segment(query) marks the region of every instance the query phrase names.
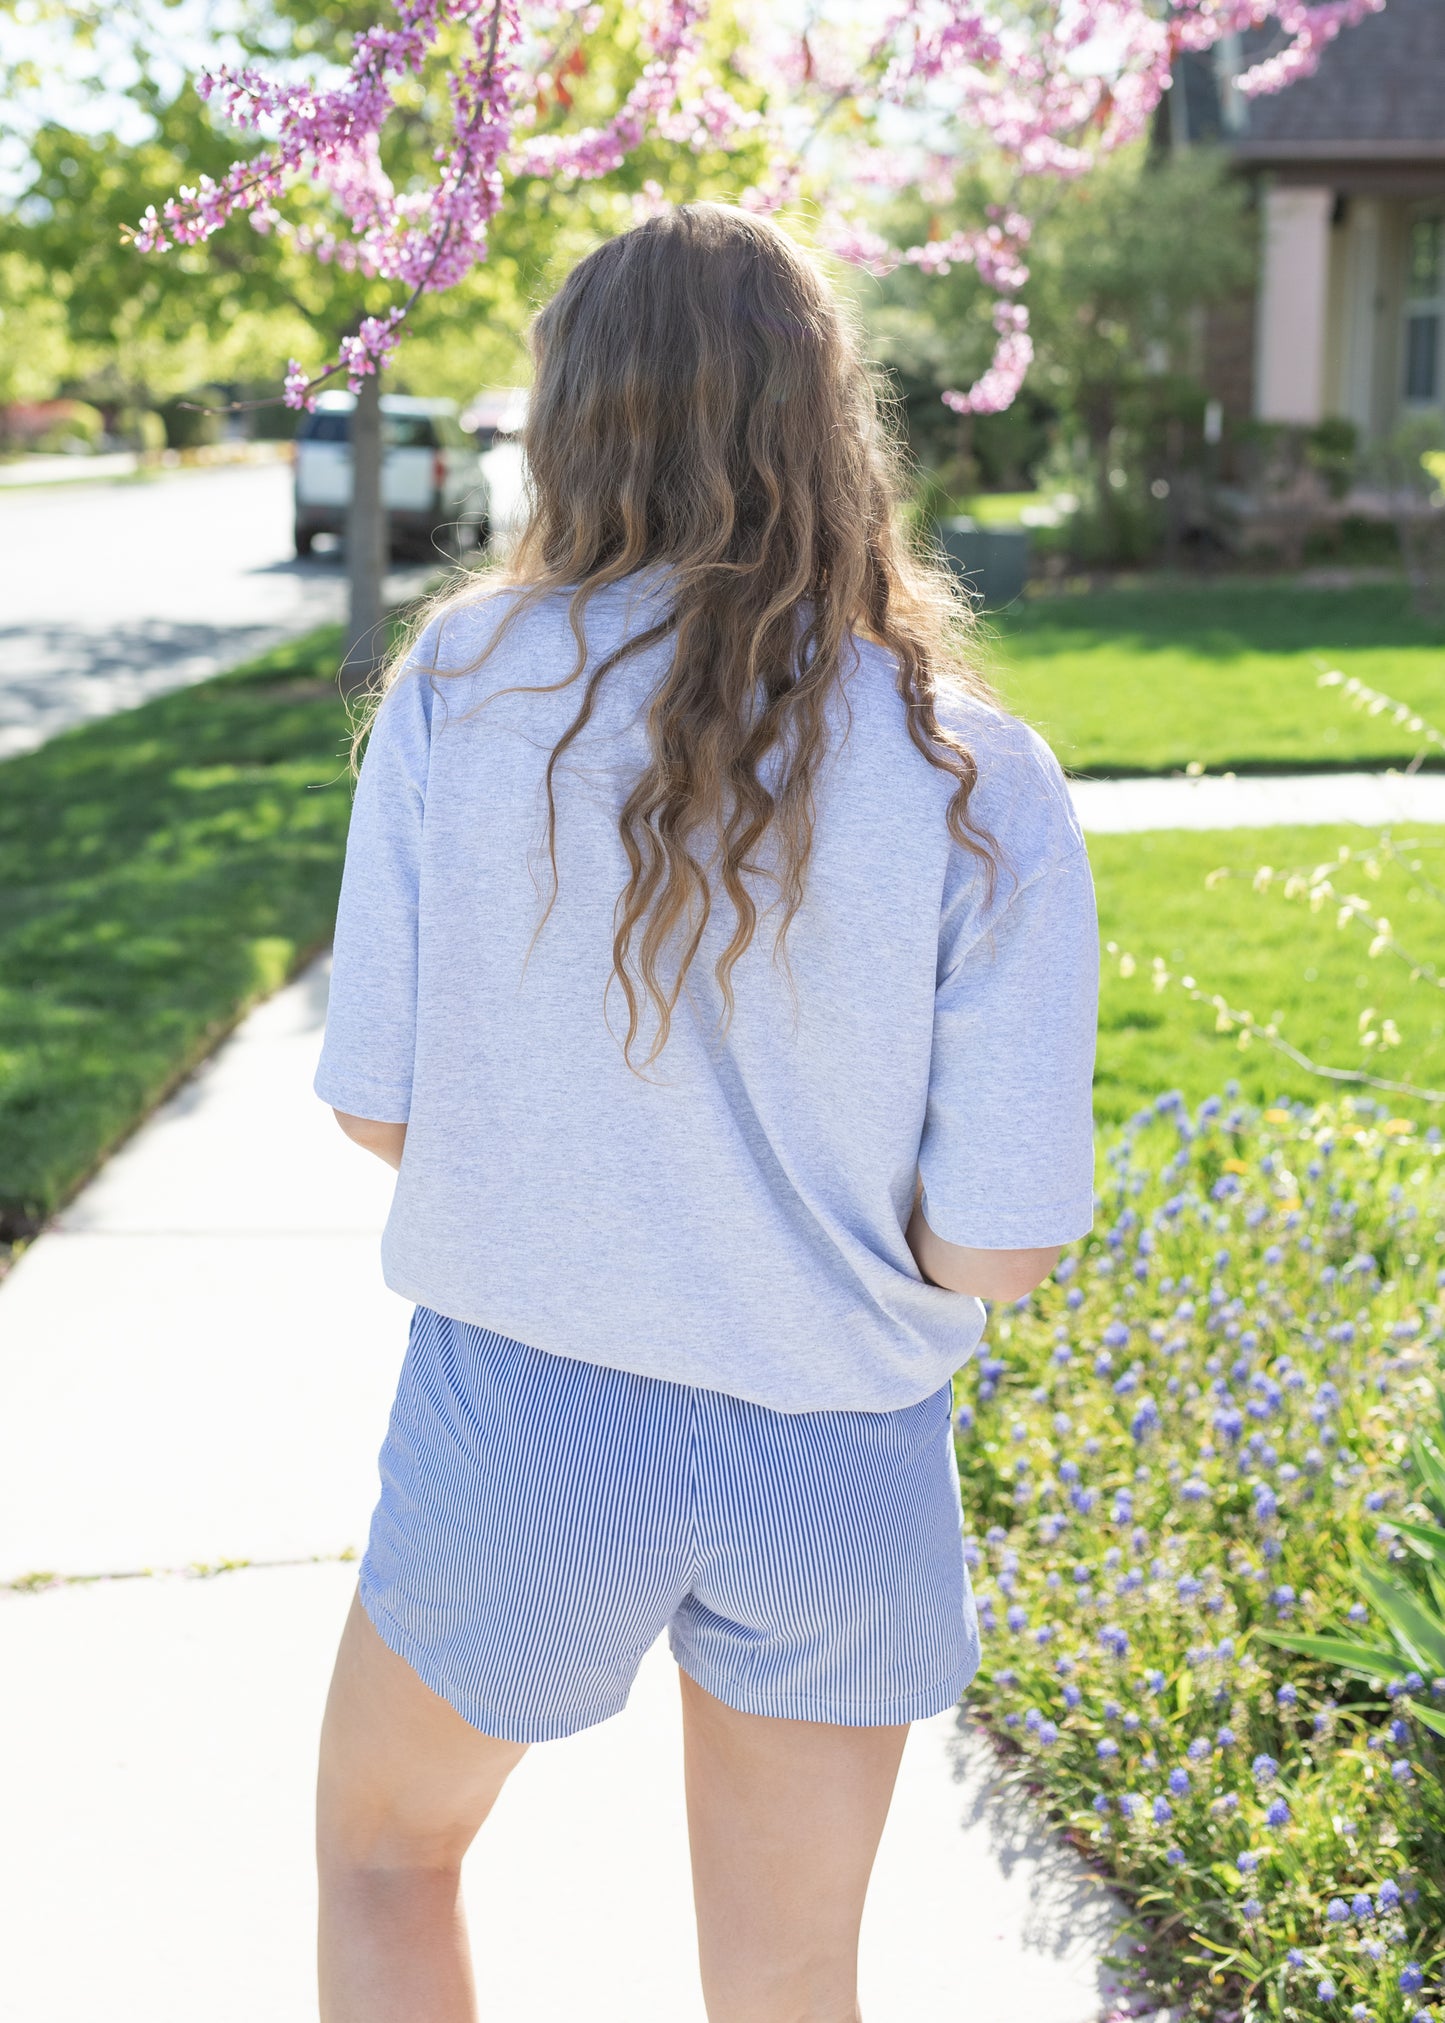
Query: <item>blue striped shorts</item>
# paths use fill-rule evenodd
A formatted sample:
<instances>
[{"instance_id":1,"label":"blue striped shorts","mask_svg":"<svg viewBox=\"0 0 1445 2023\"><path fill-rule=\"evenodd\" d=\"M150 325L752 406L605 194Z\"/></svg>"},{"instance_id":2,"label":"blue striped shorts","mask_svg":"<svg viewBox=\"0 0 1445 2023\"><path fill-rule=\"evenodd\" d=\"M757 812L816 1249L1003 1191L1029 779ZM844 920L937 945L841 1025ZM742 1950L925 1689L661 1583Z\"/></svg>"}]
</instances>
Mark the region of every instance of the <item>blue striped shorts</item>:
<instances>
[{"instance_id":1,"label":"blue striped shorts","mask_svg":"<svg viewBox=\"0 0 1445 2023\"><path fill-rule=\"evenodd\" d=\"M497 1738L529 1743L568 1735L621 1711L642 1658L665 1627L675 1660L709 1693L741 1712L860 1726L910 1722L954 1705L978 1666L978 1631L963 1551L948 1388L897 1412L779 1412L724 1394L558 1356L418 1307L381 1462L382 1491L361 1572L360 1599L381 1638L472 1725Z\"/></svg>"}]
</instances>

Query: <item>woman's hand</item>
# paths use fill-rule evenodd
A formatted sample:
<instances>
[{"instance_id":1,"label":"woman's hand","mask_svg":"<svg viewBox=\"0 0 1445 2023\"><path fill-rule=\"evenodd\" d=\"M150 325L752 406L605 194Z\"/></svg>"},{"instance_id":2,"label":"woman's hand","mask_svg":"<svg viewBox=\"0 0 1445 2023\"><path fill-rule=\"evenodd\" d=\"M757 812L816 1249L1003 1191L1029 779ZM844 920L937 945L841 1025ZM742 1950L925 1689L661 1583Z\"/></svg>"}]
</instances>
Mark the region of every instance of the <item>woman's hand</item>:
<instances>
[{"instance_id":1,"label":"woman's hand","mask_svg":"<svg viewBox=\"0 0 1445 2023\"><path fill-rule=\"evenodd\" d=\"M395 1170L399 1168L406 1139L407 1125L403 1123L364 1119L334 1109L338 1124L349 1139L381 1159Z\"/></svg>"}]
</instances>

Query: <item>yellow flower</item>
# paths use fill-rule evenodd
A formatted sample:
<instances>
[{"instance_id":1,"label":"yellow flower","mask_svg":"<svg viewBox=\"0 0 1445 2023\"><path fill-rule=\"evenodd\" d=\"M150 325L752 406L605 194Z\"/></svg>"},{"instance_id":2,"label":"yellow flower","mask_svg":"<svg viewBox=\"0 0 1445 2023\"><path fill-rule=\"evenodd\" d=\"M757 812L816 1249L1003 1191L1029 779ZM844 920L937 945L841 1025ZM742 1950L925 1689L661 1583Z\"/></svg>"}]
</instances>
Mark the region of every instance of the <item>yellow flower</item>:
<instances>
[{"instance_id":1,"label":"yellow flower","mask_svg":"<svg viewBox=\"0 0 1445 2023\"><path fill-rule=\"evenodd\" d=\"M1241 1175L1247 1174L1250 1170L1247 1163L1236 1158L1231 1158L1223 1161L1223 1171Z\"/></svg>"},{"instance_id":2,"label":"yellow flower","mask_svg":"<svg viewBox=\"0 0 1445 2023\"><path fill-rule=\"evenodd\" d=\"M1289 1111L1279 1108L1272 1108L1264 1111L1263 1116L1265 1121L1275 1124L1282 1124L1290 1121Z\"/></svg>"},{"instance_id":3,"label":"yellow flower","mask_svg":"<svg viewBox=\"0 0 1445 2023\"><path fill-rule=\"evenodd\" d=\"M1382 1128L1387 1136L1401 1137L1411 1135L1415 1128L1413 1121L1402 1117L1388 1119Z\"/></svg>"}]
</instances>

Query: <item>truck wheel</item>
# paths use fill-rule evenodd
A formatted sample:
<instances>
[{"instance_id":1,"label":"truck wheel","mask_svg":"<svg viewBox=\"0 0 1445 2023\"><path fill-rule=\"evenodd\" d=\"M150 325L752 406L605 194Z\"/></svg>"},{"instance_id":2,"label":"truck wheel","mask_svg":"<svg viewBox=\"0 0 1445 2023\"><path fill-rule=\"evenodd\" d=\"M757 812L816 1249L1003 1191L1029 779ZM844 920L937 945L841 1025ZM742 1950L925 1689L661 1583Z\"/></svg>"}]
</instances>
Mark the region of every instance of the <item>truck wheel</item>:
<instances>
[{"instance_id":1,"label":"truck wheel","mask_svg":"<svg viewBox=\"0 0 1445 2023\"><path fill-rule=\"evenodd\" d=\"M294 531L294 546L296 557L303 558L308 556L313 552L314 534L310 528L297 524Z\"/></svg>"}]
</instances>

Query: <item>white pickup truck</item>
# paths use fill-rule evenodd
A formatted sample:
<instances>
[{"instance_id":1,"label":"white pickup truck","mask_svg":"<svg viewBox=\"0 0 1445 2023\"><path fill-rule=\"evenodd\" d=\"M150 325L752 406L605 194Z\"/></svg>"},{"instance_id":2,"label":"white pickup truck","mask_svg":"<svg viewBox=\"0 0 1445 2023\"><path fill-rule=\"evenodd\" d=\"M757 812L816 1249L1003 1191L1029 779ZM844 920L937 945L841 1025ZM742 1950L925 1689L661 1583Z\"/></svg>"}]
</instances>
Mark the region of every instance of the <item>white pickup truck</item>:
<instances>
[{"instance_id":1,"label":"white pickup truck","mask_svg":"<svg viewBox=\"0 0 1445 2023\"><path fill-rule=\"evenodd\" d=\"M455 556L473 543L484 548L490 537L490 502L478 444L459 424L455 402L386 394L381 399L383 442L382 490L392 548ZM317 533L345 534L352 482L350 427L356 399L348 392L324 392L302 422L296 437L294 475L295 550L299 557L310 554Z\"/></svg>"}]
</instances>

